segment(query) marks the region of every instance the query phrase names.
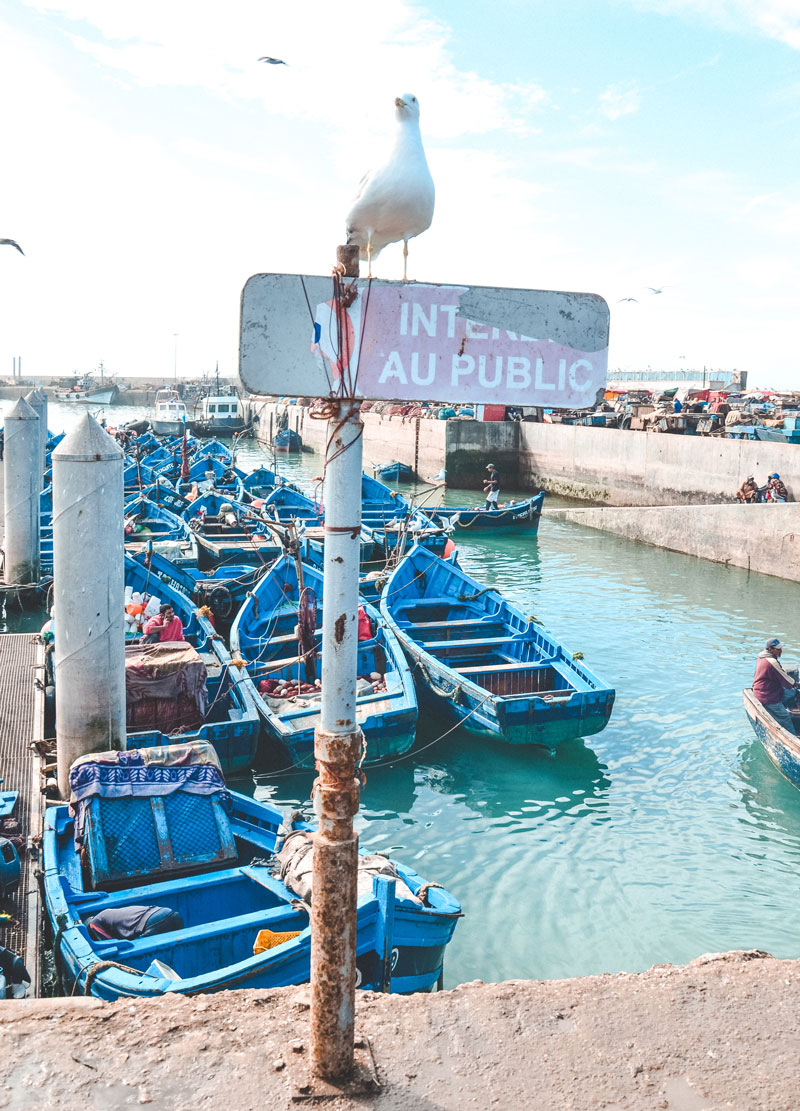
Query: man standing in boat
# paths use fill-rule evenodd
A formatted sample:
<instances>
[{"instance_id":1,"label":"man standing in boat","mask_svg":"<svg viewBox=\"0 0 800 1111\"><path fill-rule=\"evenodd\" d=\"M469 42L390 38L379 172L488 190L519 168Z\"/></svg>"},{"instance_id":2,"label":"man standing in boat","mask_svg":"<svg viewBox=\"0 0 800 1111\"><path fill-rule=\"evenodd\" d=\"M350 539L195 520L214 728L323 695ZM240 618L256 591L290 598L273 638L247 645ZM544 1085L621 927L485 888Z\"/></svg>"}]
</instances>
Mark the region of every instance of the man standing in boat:
<instances>
[{"instance_id":1,"label":"man standing in boat","mask_svg":"<svg viewBox=\"0 0 800 1111\"><path fill-rule=\"evenodd\" d=\"M793 697L798 684L798 671L797 667L785 668L780 663L783 646L777 638L771 638L766 643L765 650L758 654L753 685L753 695L783 727L792 732L796 732L791 715L784 704Z\"/></svg>"},{"instance_id":2,"label":"man standing in boat","mask_svg":"<svg viewBox=\"0 0 800 1111\"><path fill-rule=\"evenodd\" d=\"M486 496L486 508L491 510L496 511L499 496L500 484L499 474L496 469L494 464L491 463L486 466L489 473L489 477L483 480L484 492Z\"/></svg>"}]
</instances>

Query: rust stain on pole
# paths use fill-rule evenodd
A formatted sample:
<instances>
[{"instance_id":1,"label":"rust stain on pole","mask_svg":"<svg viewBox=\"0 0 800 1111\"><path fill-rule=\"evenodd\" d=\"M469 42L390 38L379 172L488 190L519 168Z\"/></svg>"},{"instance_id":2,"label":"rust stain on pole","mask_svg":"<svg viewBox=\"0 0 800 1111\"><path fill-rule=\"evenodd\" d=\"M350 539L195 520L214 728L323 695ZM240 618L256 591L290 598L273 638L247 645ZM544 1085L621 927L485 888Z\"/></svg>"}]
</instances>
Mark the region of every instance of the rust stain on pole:
<instances>
[{"instance_id":1,"label":"rust stain on pole","mask_svg":"<svg viewBox=\"0 0 800 1111\"><path fill-rule=\"evenodd\" d=\"M334 638L337 643L341 643L343 639L346 625L346 614L341 614L336 620L334 626Z\"/></svg>"},{"instance_id":2,"label":"rust stain on pole","mask_svg":"<svg viewBox=\"0 0 800 1111\"><path fill-rule=\"evenodd\" d=\"M355 776L356 763L362 742L361 732L336 734L318 729L315 742L319 773L315 786L315 809L319 817L319 829L314 835L312 884L313 890L311 925L317 944L312 950L311 976L312 1004L311 1070L314 1075L329 1078L347 1077L353 1065L356 911L357 898L358 838L351 821L359 808L359 783Z\"/></svg>"}]
</instances>

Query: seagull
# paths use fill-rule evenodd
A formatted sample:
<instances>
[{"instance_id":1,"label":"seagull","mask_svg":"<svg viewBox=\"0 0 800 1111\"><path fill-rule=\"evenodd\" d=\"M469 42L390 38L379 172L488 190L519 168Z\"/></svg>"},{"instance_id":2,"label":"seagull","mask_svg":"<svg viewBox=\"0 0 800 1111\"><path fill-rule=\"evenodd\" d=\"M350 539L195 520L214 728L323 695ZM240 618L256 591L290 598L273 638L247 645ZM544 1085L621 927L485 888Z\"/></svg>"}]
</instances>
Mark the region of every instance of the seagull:
<instances>
[{"instance_id":1,"label":"seagull","mask_svg":"<svg viewBox=\"0 0 800 1111\"><path fill-rule=\"evenodd\" d=\"M12 246L17 249L20 253L24 255L24 252L17 242L12 239L6 238L0 238L0 245L8 245Z\"/></svg>"},{"instance_id":2,"label":"seagull","mask_svg":"<svg viewBox=\"0 0 800 1111\"><path fill-rule=\"evenodd\" d=\"M268 56L262 56L257 61L265 63L272 65L288 65L285 61L274 57Z\"/></svg>"},{"instance_id":3,"label":"seagull","mask_svg":"<svg viewBox=\"0 0 800 1111\"><path fill-rule=\"evenodd\" d=\"M619 300L618 303L627 302L634 302L638 303L638 299L631 297L627 297Z\"/></svg>"},{"instance_id":4,"label":"seagull","mask_svg":"<svg viewBox=\"0 0 800 1111\"><path fill-rule=\"evenodd\" d=\"M652 287L646 287L655 295L662 293L665 287L658 288Z\"/></svg>"},{"instance_id":5,"label":"seagull","mask_svg":"<svg viewBox=\"0 0 800 1111\"><path fill-rule=\"evenodd\" d=\"M360 257L368 259L370 279L372 262L386 245L402 240L404 260L403 280L407 280L408 240L427 230L433 219L435 190L424 152L419 125L419 103L415 95L405 94L395 99L395 116L398 126L394 146L386 162L363 177L356 197L346 219L347 243L360 246Z\"/></svg>"}]
</instances>

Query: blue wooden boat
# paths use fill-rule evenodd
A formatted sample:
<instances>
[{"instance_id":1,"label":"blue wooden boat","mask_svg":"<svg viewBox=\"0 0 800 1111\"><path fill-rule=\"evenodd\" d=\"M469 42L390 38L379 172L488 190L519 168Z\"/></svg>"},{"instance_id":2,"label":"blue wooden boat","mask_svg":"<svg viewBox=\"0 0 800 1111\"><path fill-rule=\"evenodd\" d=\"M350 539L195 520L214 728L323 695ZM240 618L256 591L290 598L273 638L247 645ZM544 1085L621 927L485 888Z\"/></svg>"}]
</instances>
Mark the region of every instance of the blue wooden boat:
<instances>
[{"instance_id":1,"label":"blue wooden boat","mask_svg":"<svg viewBox=\"0 0 800 1111\"><path fill-rule=\"evenodd\" d=\"M198 568L206 572L226 563L248 563L259 564L265 569L283 550L277 525L269 525L260 511L253 506L214 493L203 495L190 504L185 511L195 542Z\"/></svg>"},{"instance_id":2,"label":"blue wooden boat","mask_svg":"<svg viewBox=\"0 0 800 1111\"><path fill-rule=\"evenodd\" d=\"M298 453L302 451L302 439L296 431L286 428L275 434L272 440L272 446L275 451L291 453Z\"/></svg>"},{"instance_id":3,"label":"blue wooden boat","mask_svg":"<svg viewBox=\"0 0 800 1111\"><path fill-rule=\"evenodd\" d=\"M385 482L392 481L398 483L405 483L412 482L414 478L414 470L410 465L396 461L385 464L373 466L373 472L375 477Z\"/></svg>"},{"instance_id":4,"label":"blue wooden boat","mask_svg":"<svg viewBox=\"0 0 800 1111\"><path fill-rule=\"evenodd\" d=\"M145 496L139 496L128 501L124 508L126 542L143 543L149 541L175 541L190 544L192 535L187 521L173 512L164 505L159 504Z\"/></svg>"},{"instance_id":5,"label":"blue wooden boat","mask_svg":"<svg viewBox=\"0 0 800 1111\"><path fill-rule=\"evenodd\" d=\"M195 556L171 559L147 547L132 557L151 571L159 581L168 583L188 596L196 605L210 608L217 623L230 621L244 602L248 591L252 589L264 572L263 564L258 559L247 563L225 563L208 570L203 570L198 567ZM157 590L155 583L152 589Z\"/></svg>"},{"instance_id":6,"label":"blue wooden boat","mask_svg":"<svg viewBox=\"0 0 800 1111\"><path fill-rule=\"evenodd\" d=\"M188 596L169 582L162 581L155 572L125 552L125 585L143 596L157 596L162 604L170 603L182 623L185 639L201 653L213 653L212 645L219 646L217 635L213 625Z\"/></svg>"},{"instance_id":7,"label":"blue wooden boat","mask_svg":"<svg viewBox=\"0 0 800 1111\"><path fill-rule=\"evenodd\" d=\"M300 681L311 685L312 672L305 670L295 630L301 616L301 589L298 582L298 565L294 559L283 555L259 582L237 615L229 635L233 654L245 661L254 699L269 735L288 751L295 765L313 766L314 729L320 718L320 693L318 689L288 697L279 697L277 692ZM367 763L407 751L414 742L418 706L410 670L394 636L381 621L377 610L365 604L373 625L373 638L359 642L357 672L360 677L355 719L365 735ZM322 570L309 564L301 564L304 589L313 591L316 614L313 644L304 649L307 659L321 659L320 651L324 605L324 584ZM382 682L369 679L372 675L384 676Z\"/></svg>"},{"instance_id":8,"label":"blue wooden boat","mask_svg":"<svg viewBox=\"0 0 800 1111\"><path fill-rule=\"evenodd\" d=\"M767 755L780 773L795 787L800 789L800 737L782 726L755 697L751 688L743 690L744 705L745 711L756 736L761 743Z\"/></svg>"},{"instance_id":9,"label":"blue wooden boat","mask_svg":"<svg viewBox=\"0 0 800 1111\"><path fill-rule=\"evenodd\" d=\"M55 940L56 960L64 989L74 995L90 995L106 1000L300 984L309 980L311 929L305 903L314 897L300 881L297 861L309 851L309 826L301 822L291 827L276 807L227 790L207 746L191 745L152 750L148 762L137 763L136 753L103 754L78 760L70 772L74 818L65 804L47 809L43 842L44 897ZM444 954L462 910L454 897L401 863L361 854L356 925L357 986L395 992L429 991L441 984ZM128 909L128 923L139 921L133 930L120 928L118 912ZM143 784L141 793L125 796L118 793L130 782Z\"/></svg>"},{"instance_id":10,"label":"blue wooden boat","mask_svg":"<svg viewBox=\"0 0 800 1111\"><path fill-rule=\"evenodd\" d=\"M528 618L495 591L485 587L462 571L453 559L443 560L417 545L393 572L382 594L381 612L405 651L421 688L450 718L476 734L512 744L539 744L553 749L567 739L591 736L606 727L616 693L581 662L573 657L550 633Z\"/></svg>"},{"instance_id":11,"label":"blue wooden boat","mask_svg":"<svg viewBox=\"0 0 800 1111\"><path fill-rule=\"evenodd\" d=\"M479 507L471 508L445 506L423 510L432 520L451 525L457 529L469 529L473 531L501 529L511 527L533 531L538 529L545 494L543 490L537 495L523 501L511 503L495 510Z\"/></svg>"},{"instance_id":12,"label":"blue wooden boat","mask_svg":"<svg viewBox=\"0 0 800 1111\"><path fill-rule=\"evenodd\" d=\"M262 501L278 487L289 487L294 488L292 483L269 468L262 466L247 474L242 481L244 501Z\"/></svg>"}]
</instances>

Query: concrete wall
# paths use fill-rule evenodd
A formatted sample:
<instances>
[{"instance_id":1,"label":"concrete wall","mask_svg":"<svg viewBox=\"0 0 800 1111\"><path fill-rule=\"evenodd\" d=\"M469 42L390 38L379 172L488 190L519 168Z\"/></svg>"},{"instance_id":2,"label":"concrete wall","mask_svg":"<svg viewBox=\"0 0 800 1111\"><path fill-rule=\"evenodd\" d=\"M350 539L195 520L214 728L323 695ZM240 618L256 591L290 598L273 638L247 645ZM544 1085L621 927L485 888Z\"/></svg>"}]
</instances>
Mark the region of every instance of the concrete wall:
<instances>
[{"instance_id":1,"label":"concrete wall","mask_svg":"<svg viewBox=\"0 0 800 1111\"><path fill-rule=\"evenodd\" d=\"M743 478L752 473L762 486L772 471L779 471L791 494L800 500L800 450L798 446L755 441L592 428L583 426L522 423L520 427L520 481L522 488L541 487L553 493L614 505L668 505L703 502L712 503L732 499Z\"/></svg>"},{"instance_id":2,"label":"concrete wall","mask_svg":"<svg viewBox=\"0 0 800 1111\"><path fill-rule=\"evenodd\" d=\"M667 549L800 582L800 504L772 505L768 504L748 506L735 504L618 508L560 509L548 511L546 516L559 518Z\"/></svg>"},{"instance_id":3,"label":"concrete wall","mask_svg":"<svg viewBox=\"0 0 800 1111\"><path fill-rule=\"evenodd\" d=\"M445 465L447 427L455 422L421 419L407 419L366 412L362 416L364 427L363 453L365 470L369 471L371 465L397 461L416 467L422 477L434 475ZM327 421L310 418L308 407L288 406L289 427L299 432L305 445L320 454L324 454L327 435ZM258 419L254 425L258 440L268 446L271 439L270 418L275 429L276 405L271 399L252 396L245 401L249 411Z\"/></svg>"},{"instance_id":4,"label":"concrete wall","mask_svg":"<svg viewBox=\"0 0 800 1111\"><path fill-rule=\"evenodd\" d=\"M751 472L762 485L771 471L778 470L792 495L800 500L800 446L755 441L628 431L571 425L455 420L408 420L368 412L364 414L364 458L366 464L398 460L413 466L418 458L418 471L424 478L446 467L451 485L474 486L483 475L487 461L497 464L505 487L529 490L544 488L549 492L607 505L674 505L730 502L744 477ZM309 419L305 408L289 406L290 424L313 450L324 452L325 423ZM271 399L251 397L247 402L260 419L257 427L260 440L269 444L269 413L276 409Z\"/></svg>"}]
</instances>

